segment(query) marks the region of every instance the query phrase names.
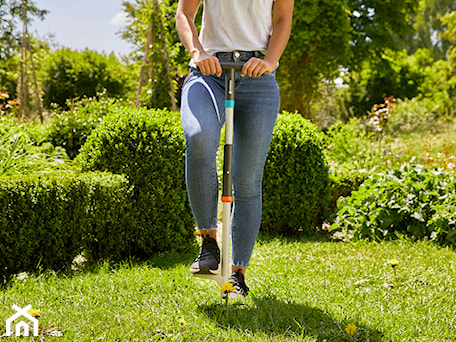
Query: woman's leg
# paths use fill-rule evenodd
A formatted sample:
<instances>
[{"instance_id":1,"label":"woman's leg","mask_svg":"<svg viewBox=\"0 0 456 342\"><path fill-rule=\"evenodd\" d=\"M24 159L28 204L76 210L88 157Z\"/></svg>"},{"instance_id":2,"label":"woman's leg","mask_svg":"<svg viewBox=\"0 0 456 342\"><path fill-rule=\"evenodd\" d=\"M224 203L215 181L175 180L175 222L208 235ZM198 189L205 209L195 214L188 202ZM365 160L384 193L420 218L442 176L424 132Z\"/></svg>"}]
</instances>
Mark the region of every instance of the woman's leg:
<instances>
[{"instance_id":1,"label":"woman's leg","mask_svg":"<svg viewBox=\"0 0 456 342\"><path fill-rule=\"evenodd\" d=\"M236 90L235 121L233 149L234 149L233 166L234 204L232 222L232 268L235 273L239 268L244 272L249 263L261 223L262 207L262 197L261 186L264 166L280 104L279 90L273 73L264 75L258 78L248 77L242 77Z\"/></svg>"},{"instance_id":2,"label":"woman's leg","mask_svg":"<svg viewBox=\"0 0 456 342\"><path fill-rule=\"evenodd\" d=\"M186 178L187 190L192 211L197 225L197 229L201 231L212 231L210 235L214 235L217 224L218 192L218 182L216 164L216 156L220 138L220 131L224 121L224 90L220 86L220 79L210 76L203 76L199 71L193 71L186 80L183 88L181 110L181 118L186 141Z\"/></svg>"}]
</instances>

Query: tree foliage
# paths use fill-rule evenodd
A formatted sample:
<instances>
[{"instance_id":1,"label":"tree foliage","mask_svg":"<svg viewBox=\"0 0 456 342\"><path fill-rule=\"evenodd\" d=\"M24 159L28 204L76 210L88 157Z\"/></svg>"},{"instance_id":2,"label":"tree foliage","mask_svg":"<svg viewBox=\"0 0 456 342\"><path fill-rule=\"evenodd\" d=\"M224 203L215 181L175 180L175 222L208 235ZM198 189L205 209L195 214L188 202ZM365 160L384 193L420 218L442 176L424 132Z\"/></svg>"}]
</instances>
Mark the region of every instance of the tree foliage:
<instances>
[{"instance_id":1,"label":"tree foliage","mask_svg":"<svg viewBox=\"0 0 456 342\"><path fill-rule=\"evenodd\" d=\"M113 54L107 55L101 54L94 51L86 50L80 52L65 48L49 54L44 62L43 91L44 89L43 104L48 108L54 103L60 106L65 107L67 99L78 98L85 96L89 97L93 97L106 90L107 96L118 97L123 97L127 96L132 87L131 80L128 67L120 62Z\"/></svg>"},{"instance_id":2,"label":"tree foliage","mask_svg":"<svg viewBox=\"0 0 456 342\"><path fill-rule=\"evenodd\" d=\"M152 41L149 47L149 55L147 59L146 67L148 71L145 84L141 95L143 105L150 107L162 108L166 107L171 108L170 88L169 86L166 65L168 61L170 63L171 75L174 80L174 91L177 92L177 85L179 78L184 71L183 66L187 64L188 60L185 51L180 43L175 27L174 17L177 7L177 0L156 1L152 0L136 0L132 1L123 1L124 10L130 19L130 24L122 32L122 37L134 45L136 49L133 54L133 58L139 63L143 58L148 32L152 23ZM167 62L164 51L166 47L169 58Z\"/></svg>"},{"instance_id":3,"label":"tree foliage","mask_svg":"<svg viewBox=\"0 0 456 342\"><path fill-rule=\"evenodd\" d=\"M332 79L337 76L340 65L345 65L348 61L350 54L349 40L351 28L345 1L341 0L297 0L295 4L293 19L292 33L285 52L281 60L278 75L278 80L281 90L282 107L292 112L296 109L305 116L309 115L309 104L317 89L321 78Z\"/></svg>"},{"instance_id":4,"label":"tree foliage","mask_svg":"<svg viewBox=\"0 0 456 342\"><path fill-rule=\"evenodd\" d=\"M413 29L410 21L411 17L418 9L419 0L348 0L348 5L350 13L350 20L352 29L350 39L353 53L353 57L347 67L357 70L363 61L381 58L382 53L387 49L398 50L400 46L399 42L405 34L411 33Z\"/></svg>"},{"instance_id":5,"label":"tree foliage","mask_svg":"<svg viewBox=\"0 0 456 342\"><path fill-rule=\"evenodd\" d=\"M451 46L451 42L445 39L443 33L445 30L445 23L441 22L444 16L452 11L456 11L456 2L453 0L421 0L418 12L411 18L413 27L413 31L408 34L404 40L404 48L406 48L409 54L415 53L418 49L423 48L430 50L434 59L446 59L448 50Z\"/></svg>"},{"instance_id":6,"label":"tree foliage","mask_svg":"<svg viewBox=\"0 0 456 342\"><path fill-rule=\"evenodd\" d=\"M344 70L348 87L347 96L348 105L354 115L363 115L376 103L381 102L384 94L404 98L409 98L429 91L429 76L441 88L439 92L449 99L454 92L452 84L456 51L452 46L454 39L451 12L456 5L451 0L295 0L292 34L289 43L281 60L277 76L282 94L282 108L291 112L297 110L306 117L312 118L311 104L319 99L322 84L329 84ZM91 96L105 87L115 97L136 88L139 75L135 74L143 60L147 34L152 26L152 39L145 67L147 71L141 95L142 105L159 108L171 107L167 69L169 63L175 93L179 93L179 87L188 70L187 65L190 57L179 40L175 27L174 17L178 0L123 0L124 10L130 19L129 25L121 32L122 37L133 44L135 51L128 57L136 66L125 71L125 64L104 60L82 51L79 58L68 53L46 52L53 56L39 65L45 65L44 89L46 107L52 102L63 104L68 97ZM3 89L13 94L17 86L14 80L18 67L19 28L22 2L18 0L0 0L0 81ZM46 12L37 8L32 0L24 1L32 18L43 18ZM198 27L202 15L199 11L196 21ZM444 83L437 79L445 73ZM433 67L434 61L439 59L443 60ZM165 47L169 58L165 59ZM124 80L127 73L130 81Z\"/></svg>"},{"instance_id":7,"label":"tree foliage","mask_svg":"<svg viewBox=\"0 0 456 342\"><path fill-rule=\"evenodd\" d=\"M330 81L338 77L341 66L350 70L360 70L363 61L375 58L379 59L386 48L399 49L398 37L411 32L410 17L417 9L419 0L387 1L372 0L295 0L292 34L282 60L278 75L279 84L282 90L282 108L291 111L297 110L305 116L310 116L310 104L314 99L322 80ZM174 27L174 16L178 0L157 1L152 0L123 1L125 10L131 20L131 24L123 31L123 37L138 47L135 56L139 59L143 55L149 24L152 20L154 40L150 47L149 68L149 80L145 90L147 98L145 105L161 107L167 106L168 98L163 56L163 45L165 41L169 48L172 67L175 71L174 78L185 75L189 56L180 43ZM159 3L159 12L154 4ZM166 34L160 34L162 28Z\"/></svg>"},{"instance_id":8,"label":"tree foliage","mask_svg":"<svg viewBox=\"0 0 456 342\"><path fill-rule=\"evenodd\" d=\"M27 23L36 18L43 20L48 11L37 8L34 1L28 0L24 1L14 0L0 0L0 91L4 91L8 93L10 99L16 97L17 85L17 75L20 61L18 56L21 46L21 32L19 28L23 15L25 9L27 13Z\"/></svg>"},{"instance_id":9,"label":"tree foliage","mask_svg":"<svg viewBox=\"0 0 456 342\"><path fill-rule=\"evenodd\" d=\"M415 55L409 57L406 50L398 51L386 49L378 59L371 61L367 60L362 63L358 70L353 70L347 79L348 89L346 89L346 106L351 115L359 117L367 114L374 104L378 104L383 103L384 98L391 96L403 99L412 98L418 95L422 92L421 85L425 80L426 76L426 68L431 67L434 61L427 50L418 50Z\"/></svg>"},{"instance_id":10,"label":"tree foliage","mask_svg":"<svg viewBox=\"0 0 456 342\"><path fill-rule=\"evenodd\" d=\"M390 49L385 50L378 59L365 60L358 70L352 70L347 79L348 88L346 92L346 105L353 116L363 116L371 109L374 104L382 103L384 97L393 96L404 100L415 98L427 102L422 105L432 109L432 113L438 116L455 114L456 110L455 106L456 90L456 70L455 66L456 52L454 45L456 38L456 16L454 11L446 14L442 19L442 26L444 30L441 39L451 47L445 53L448 59L436 59L435 49L427 48L419 48L411 55L407 48L400 51L394 51Z\"/></svg>"},{"instance_id":11,"label":"tree foliage","mask_svg":"<svg viewBox=\"0 0 456 342\"><path fill-rule=\"evenodd\" d=\"M18 29L19 21L22 19L24 8L27 13L27 22L31 21L33 17L37 17L42 20L48 12L45 10L41 10L35 6L35 1L29 0L0 0L0 61L5 61L15 54L20 45L20 37L21 33Z\"/></svg>"},{"instance_id":12,"label":"tree foliage","mask_svg":"<svg viewBox=\"0 0 456 342\"><path fill-rule=\"evenodd\" d=\"M418 0L390 1L386 2L382 0L360 0L338 1L297 0L295 4L292 34L290 41L283 57L279 74L279 80L282 91L282 105L285 109L292 110L297 109L305 116L310 117L309 104L314 98L322 79L327 80L332 80L337 77L341 67L351 70L358 70L363 66L363 61L381 58L382 53L387 49L398 49L397 37L411 30L409 19L416 9L418 4Z\"/></svg>"}]
</instances>

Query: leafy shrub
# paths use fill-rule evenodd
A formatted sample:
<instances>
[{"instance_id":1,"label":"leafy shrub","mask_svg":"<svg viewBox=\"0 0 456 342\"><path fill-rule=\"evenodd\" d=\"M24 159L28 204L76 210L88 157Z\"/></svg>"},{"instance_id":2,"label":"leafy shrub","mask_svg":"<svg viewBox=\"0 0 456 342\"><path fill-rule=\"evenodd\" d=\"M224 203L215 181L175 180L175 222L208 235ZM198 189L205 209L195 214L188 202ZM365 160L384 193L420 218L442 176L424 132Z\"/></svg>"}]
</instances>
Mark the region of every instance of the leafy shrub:
<instances>
[{"instance_id":1,"label":"leafy shrub","mask_svg":"<svg viewBox=\"0 0 456 342\"><path fill-rule=\"evenodd\" d=\"M184 157L185 143L178 115L164 110L150 110L138 109L119 114L110 115L93 131L76 160L83 170L97 170L126 175L134 187L133 206L135 212L134 221L129 229L134 230L136 235L131 247L132 254L138 256L147 256L174 249L181 250L194 245L193 228L194 224L187 197L184 172Z\"/></svg>"},{"instance_id":2,"label":"leafy shrub","mask_svg":"<svg viewBox=\"0 0 456 342\"><path fill-rule=\"evenodd\" d=\"M416 239L428 238L444 244L454 244L456 240L456 220L454 215L456 207L456 178L454 173L448 173L438 169L428 169L422 166L406 165L391 171L373 176L366 180L352 196L340 199L332 228L338 238L349 239L353 238L358 239L368 238L373 239L394 239L404 235Z\"/></svg>"},{"instance_id":3,"label":"leafy shrub","mask_svg":"<svg viewBox=\"0 0 456 342\"><path fill-rule=\"evenodd\" d=\"M337 199L342 196L348 196L359 187L362 182L379 167L381 157L378 156L378 149L372 147L373 143L373 133L368 133L362 125L360 119L353 118L347 123L337 122L326 130L324 137L325 154L328 161L329 167L331 186L331 198L329 206L329 210L332 212L336 205Z\"/></svg>"},{"instance_id":4,"label":"leafy shrub","mask_svg":"<svg viewBox=\"0 0 456 342\"><path fill-rule=\"evenodd\" d=\"M51 122L45 126L46 135L45 139L55 146L60 146L65 148L67 154L70 159L74 159L94 128L97 127L104 117L108 114L122 111L125 105L121 103L119 104L116 99L103 96L99 99L93 98L85 98L75 103L70 110L58 114L52 118Z\"/></svg>"},{"instance_id":5,"label":"leafy shrub","mask_svg":"<svg viewBox=\"0 0 456 342\"><path fill-rule=\"evenodd\" d=\"M92 97L106 89L108 96L120 98L132 90L132 78L130 74L131 68L123 64L112 54L107 56L93 51L87 50L80 52L67 49L62 49L50 54L43 63L44 67L43 74L43 86L44 92L43 103L46 108L51 108L51 104L56 104L61 107L65 107L68 99L81 98L84 96Z\"/></svg>"},{"instance_id":6,"label":"leafy shrub","mask_svg":"<svg viewBox=\"0 0 456 342\"><path fill-rule=\"evenodd\" d=\"M94 173L81 173L78 178L88 184L88 205L86 211L90 225L80 227L82 236L82 250L89 261L108 260L118 261L129 257L131 254L130 248L132 243L136 238L136 232L129 228L133 226L134 209L132 205L132 198L133 190L125 176L111 174L98 172Z\"/></svg>"},{"instance_id":7,"label":"leafy shrub","mask_svg":"<svg viewBox=\"0 0 456 342\"><path fill-rule=\"evenodd\" d=\"M100 238L99 229L115 234L111 239L122 245L124 236L120 233L126 224L129 202L129 192L128 181L120 175L67 173L29 175L17 174L10 177L0 176L0 279L21 271L35 271L39 268L46 269L62 269L70 266L74 257L80 253L84 246L93 246ZM114 253L114 246L104 244L108 249L105 254Z\"/></svg>"},{"instance_id":8,"label":"leafy shrub","mask_svg":"<svg viewBox=\"0 0 456 342\"><path fill-rule=\"evenodd\" d=\"M425 81L426 77L425 68L433 62L432 58L428 51L420 50L413 55L409 56L405 50L399 51L394 51L390 49L385 49L380 58L363 62L361 71L357 72L350 72L346 82L349 86L344 89L346 100L346 106L355 116L360 117L364 116L376 104L382 103L385 96L393 96L401 99L412 98L419 95L421 92L419 85Z\"/></svg>"},{"instance_id":9,"label":"leafy shrub","mask_svg":"<svg viewBox=\"0 0 456 342\"><path fill-rule=\"evenodd\" d=\"M328 170L323 151L323 139L322 134L318 132L317 127L309 121L304 119L299 115L292 115L287 112L278 117L264 171L263 188L263 218L262 229L270 233L283 233L301 231L307 234L314 234L316 226L321 223L325 216L329 197L328 188L329 183Z\"/></svg>"},{"instance_id":10,"label":"leafy shrub","mask_svg":"<svg viewBox=\"0 0 456 342\"><path fill-rule=\"evenodd\" d=\"M360 159L362 160L371 150L370 146L371 144L372 133L368 133L362 125L360 119L352 118L347 124L340 121L337 122L325 131L325 153L330 161L333 161L337 163L352 163Z\"/></svg>"}]
</instances>

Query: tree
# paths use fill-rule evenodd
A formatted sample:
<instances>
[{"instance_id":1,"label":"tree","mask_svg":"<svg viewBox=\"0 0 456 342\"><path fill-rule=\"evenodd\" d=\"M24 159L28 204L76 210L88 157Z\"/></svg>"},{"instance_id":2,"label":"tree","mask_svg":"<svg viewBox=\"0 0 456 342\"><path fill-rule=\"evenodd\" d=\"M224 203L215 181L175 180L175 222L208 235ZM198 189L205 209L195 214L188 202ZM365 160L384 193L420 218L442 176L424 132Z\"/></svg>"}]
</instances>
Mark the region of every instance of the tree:
<instances>
[{"instance_id":1,"label":"tree","mask_svg":"<svg viewBox=\"0 0 456 342\"><path fill-rule=\"evenodd\" d=\"M430 50L434 59L446 59L448 50L451 46L451 42L443 38L444 26L441 19L446 14L452 11L456 11L456 2L453 0L421 0L420 3L419 10L411 19L414 30L405 37L403 47L407 49L408 53L412 54L420 48L425 48Z\"/></svg>"},{"instance_id":2,"label":"tree","mask_svg":"<svg viewBox=\"0 0 456 342\"><path fill-rule=\"evenodd\" d=\"M310 104L313 100L322 79L331 80L338 76L340 65L347 65L350 55L350 48L349 44L351 28L346 6L344 0L296 0L295 4L291 37L280 63L277 76L281 91L282 108L292 112L297 110L305 117L310 117Z\"/></svg>"},{"instance_id":3,"label":"tree","mask_svg":"<svg viewBox=\"0 0 456 342\"><path fill-rule=\"evenodd\" d=\"M290 41L282 59L278 77L282 92L282 107L290 111L297 109L306 117L311 117L310 104L314 99L322 80L329 82L338 76L341 68L352 70L360 70L365 60L379 60L385 49L399 49L398 37L412 29L410 25L409 18L416 10L419 0L394 0L390 1L378 0L296 0L295 4L292 34Z\"/></svg>"},{"instance_id":4,"label":"tree","mask_svg":"<svg viewBox=\"0 0 456 342\"><path fill-rule=\"evenodd\" d=\"M17 77L15 76L19 68L20 62L17 56L21 50L22 34L20 27L24 9L28 14L26 20L26 24L36 17L42 20L48 12L45 10L41 10L37 8L34 1L30 0L0 0L0 86L1 90L9 92L10 99L16 97L17 87Z\"/></svg>"},{"instance_id":5,"label":"tree","mask_svg":"<svg viewBox=\"0 0 456 342\"><path fill-rule=\"evenodd\" d=\"M351 33L351 43L353 55L348 66L352 70L358 70L362 62L366 60L380 59L385 49L397 50L401 49L400 42L403 36L412 32L411 17L418 10L419 0L348 0L349 11L352 30Z\"/></svg>"},{"instance_id":6,"label":"tree","mask_svg":"<svg viewBox=\"0 0 456 342\"><path fill-rule=\"evenodd\" d=\"M0 60L4 61L8 59L17 52L20 46L21 38L21 33L18 28L22 16L24 4L28 14L28 21L33 20L33 17L37 17L42 20L43 20L48 11L38 9L33 0L0 0Z\"/></svg>"},{"instance_id":7,"label":"tree","mask_svg":"<svg viewBox=\"0 0 456 342\"><path fill-rule=\"evenodd\" d=\"M346 80L349 87L347 91L347 105L354 116L363 116L376 104L383 103L383 96L392 96L403 99L410 99L414 97L435 103L435 115L445 115L454 112L453 99L456 95L455 86L454 69L451 65L451 56L455 39L451 37L451 12L451 8L456 7L456 3L444 0L437 2L430 0L421 0L419 10L409 20L412 31L408 30L403 41L398 40L398 33L391 36L397 41L397 45L382 51L379 58L373 57L364 61L359 69L353 69ZM397 46L402 48L401 52L394 52ZM442 17L442 13L447 13Z\"/></svg>"},{"instance_id":8,"label":"tree","mask_svg":"<svg viewBox=\"0 0 456 342\"><path fill-rule=\"evenodd\" d=\"M442 23L446 28L443 33L442 36L445 40L447 40L450 45L451 43L450 52L450 58L452 57L456 57L454 54L456 51L456 46L454 45L456 42L456 8L455 10L446 14L442 19ZM453 62L456 62L454 59Z\"/></svg>"},{"instance_id":9,"label":"tree","mask_svg":"<svg viewBox=\"0 0 456 342\"><path fill-rule=\"evenodd\" d=\"M124 10L130 19L130 24L121 33L123 38L132 43L137 48L132 57L138 61L143 60L144 56L148 33L151 38L147 51L149 56L145 56L145 63L142 68L148 70L148 74L145 78L146 82L140 94L143 104L149 107L163 108L165 107L174 108L175 104L174 94L177 92L177 83L181 74L181 67L185 53L182 49L180 42L174 27L174 17L177 6L177 1L173 0L164 1L150 0L123 1Z\"/></svg>"},{"instance_id":10,"label":"tree","mask_svg":"<svg viewBox=\"0 0 456 342\"><path fill-rule=\"evenodd\" d=\"M292 112L297 110L306 117L311 117L310 105L317 95L322 81L330 82L339 76L341 68L349 70L360 70L364 60L381 59L382 53L388 48L394 50L399 48L399 37L411 31L410 17L416 10L419 0L295 0L292 34L286 50L281 60L277 76L282 96L282 108ZM174 27L174 18L177 0L163 0L159 2L161 15L153 10L152 0L123 1L126 12L132 20L127 29L123 31L122 36L137 46L136 57L142 56L151 17L153 22L153 43L150 47L149 83L145 90L150 93L147 105L160 107L169 106L163 49L162 40L166 40L167 45L170 49L169 54L170 64L176 79L186 73L189 56L180 42ZM164 29L165 35L160 37L160 24Z\"/></svg>"},{"instance_id":11,"label":"tree","mask_svg":"<svg viewBox=\"0 0 456 342\"><path fill-rule=\"evenodd\" d=\"M424 82L426 77L426 68L431 67L434 61L428 49L421 49L411 56L408 55L406 50L398 51L394 51L390 49L386 49L382 54L380 58L370 61L367 60L363 62L359 70L353 70L348 77L349 88L345 90L346 94L346 107L351 116L363 116L370 111L373 105L383 103L385 98L392 96L403 99L410 99L419 95L422 91L420 85Z\"/></svg>"}]
</instances>

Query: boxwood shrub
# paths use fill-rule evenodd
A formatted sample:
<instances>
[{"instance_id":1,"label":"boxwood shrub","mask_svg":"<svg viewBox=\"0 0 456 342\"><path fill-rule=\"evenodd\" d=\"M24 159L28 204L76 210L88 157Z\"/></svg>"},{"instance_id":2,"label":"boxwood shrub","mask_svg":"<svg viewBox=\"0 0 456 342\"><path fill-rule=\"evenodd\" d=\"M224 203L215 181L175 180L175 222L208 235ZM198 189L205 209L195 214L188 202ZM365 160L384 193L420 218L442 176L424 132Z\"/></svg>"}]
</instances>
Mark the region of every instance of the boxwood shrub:
<instances>
[{"instance_id":1,"label":"boxwood shrub","mask_svg":"<svg viewBox=\"0 0 456 342\"><path fill-rule=\"evenodd\" d=\"M86 212L90 224L80 227L82 236L81 243L84 254L87 259L92 262L102 260L120 261L130 257L131 253L131 241L135 241L136 235L132 225L134 214L132 204L133 189L126 177L121 175L113 175L109 173L99 172L81 173L80 179L84 180L89 186L87 190L89 200ZM91 178L93 174L97 175L96 179Z\"/></svg>"},{"instance_id":2,"label":"boxwood shrub","mask_svg":"<svg viewBox=\"0 0 456 342\"><path fill-rule=\"evenodd\" d=\"M173 250L182 250L194 246L194 223L187 197L184 172L185 141L178 114L166 110L126 109L124 113L117 113L107 116L104 120L92 133L76 159L84 171L106 171L126 175L134 187L132 202L134 218L129 229L135 232L135 239L131 241L130 252L136 257L146 257L158 253Z\"/></svg>"},{"instance_id":3,"label":"boxwood shrub","mask_svg":"<svg viewBox=\"0 0 456 342\"><path fill-rule=\"evenodd\" d=\"M329 197L329 181L328 170L323 151L323 138L316 126L309 121L296 114L284 113L279 115L274 132L264 171L263 186L263 215L262 232L286 234L299 231L309 235L315 234L317 226L322 223L327 212Z\"/></svg>"},{"instance_id":4,"label":"boxwood shrub","mask_svg":"<svg viewBox=\"0 0 456 342\"><path fill-rule=\"evenodd\" d=\"M32 271L39 269L63 269L71 265L72 260L85 248L90 248L104 237L98 231L112 232L118 244L123 244L123 238L121 233L127 221L130 192L128 181L123 176L97 173L78 174L71 172L63 173L42 173L26 175L20 174L8 177L0 177L0 279L19 272ZM109 247L104 253L114 253L116 248L110 244L101 247Z\"/></svg>"}]
</instances>

